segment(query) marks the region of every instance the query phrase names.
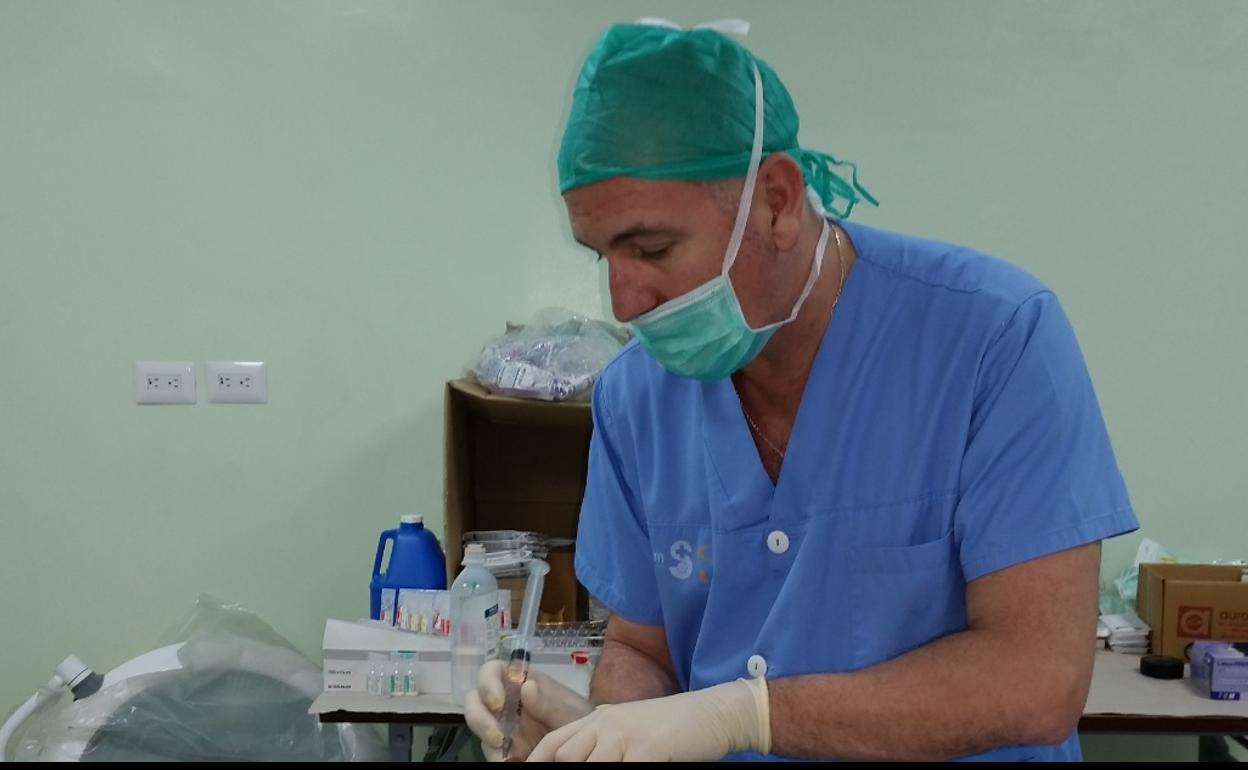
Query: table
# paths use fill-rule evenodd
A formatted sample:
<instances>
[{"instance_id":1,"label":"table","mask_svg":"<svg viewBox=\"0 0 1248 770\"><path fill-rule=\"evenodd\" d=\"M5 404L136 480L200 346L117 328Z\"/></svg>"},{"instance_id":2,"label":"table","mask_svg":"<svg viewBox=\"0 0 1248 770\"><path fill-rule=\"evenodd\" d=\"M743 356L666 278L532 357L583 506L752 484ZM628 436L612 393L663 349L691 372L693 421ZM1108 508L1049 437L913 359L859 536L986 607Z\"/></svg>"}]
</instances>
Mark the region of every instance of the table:
<instances>
[{"instance_id":1,"label":"table","mask_svg":"<svg viewBox=\"0 0 1248 770\"><path fill-rule=\"evenodd\" d=\"M1079 730L1085 732L1160 733L1209 736L1248 735L1248 701L1217 701L1202 697L1190 684L1185 673L1184 680L1159 680L1146 677L1138 672L1139 657L1102 650L1096 653L1092 682ZM324 722L382 723L389 724L391 758L410 758L413 725L430 725L438 727L426 756L427 761L453 757L467 738L462 708L453 705L448 694L426 694L413 697L388 698L364 693L322 693L309 709ZM1202 752L1213 750L1211 746L1202 744Z\"/></svg>"},{"instance_id":2,"label":"table","mask_svg":"<svg viewBox=\"0 0 1248 770\"><path fill-rule=\"evenodd\" d=\"M1080 732L1154 733L1200 735L1200 759L1219 759L1227 756L1222 736L1248 736L1248 701L1218 701L1201 696L1189 682L1190 672L1185 670L1184 680L1160 680L1147 677L1138 672L1140 656L1101 650L1096 653L1091 688L1079 726ZM1242 737L1231 737L1242 745L1247 745Z\"/></svg>"},{"instance_id":3,"label":"table","mask_svg":"<svg viewBox=\"0 0 1248 770\"><path fill-rule=\"evenodd\" d=\"M449 761L454 759L468 738L468 731L464 725L463 708L453 704L448 693L423 694L411 697L386 697L357 692L328 692L317 697L308 712L317 715L322 723L382 723L388 725L388 738L391 761L410 761L412 746L412 728L417 725L429 725L436 727L424 757L425 761Z\"/></svg>"}]
</instances>

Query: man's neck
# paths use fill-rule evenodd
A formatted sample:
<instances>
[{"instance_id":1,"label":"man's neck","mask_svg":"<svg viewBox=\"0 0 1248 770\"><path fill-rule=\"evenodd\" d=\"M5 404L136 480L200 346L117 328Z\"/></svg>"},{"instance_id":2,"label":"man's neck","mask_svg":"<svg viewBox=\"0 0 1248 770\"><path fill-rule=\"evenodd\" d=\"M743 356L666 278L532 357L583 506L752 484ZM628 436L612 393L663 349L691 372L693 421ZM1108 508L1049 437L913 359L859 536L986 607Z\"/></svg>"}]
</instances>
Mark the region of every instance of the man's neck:
<instances>
[{"instance_id":1,"label":"man's neck","mask_svg":"<svg viewBox=\"0 0 1248 770\"><path fill-rule=\"evenodd\" d=\"M734 376L734 381L741 396L756 404L770 403L782 411L795 410L842 289L842 278L847 276L854 259L853 247L842 233L832 232L829 236L820 273L811 294L794 320L778 329L756 359ZM812 259L821 229L819 218L814 216L811 227L806 228L802 240L807 243L806 252ZM809 270L809 260L802 264Z\"/></svg>"}]
</instances>

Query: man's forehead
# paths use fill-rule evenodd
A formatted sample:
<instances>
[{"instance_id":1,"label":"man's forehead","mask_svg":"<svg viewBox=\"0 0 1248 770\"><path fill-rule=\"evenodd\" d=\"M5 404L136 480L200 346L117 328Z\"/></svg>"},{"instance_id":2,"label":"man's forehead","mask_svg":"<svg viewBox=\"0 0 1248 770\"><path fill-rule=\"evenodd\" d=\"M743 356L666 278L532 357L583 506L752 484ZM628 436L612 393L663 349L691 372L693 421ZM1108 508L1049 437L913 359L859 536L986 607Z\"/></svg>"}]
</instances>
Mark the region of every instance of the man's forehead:
<instances>
[{"instance_id":1,"label":"man's forehead","mask_svg":"<svg viewBox=\"0 0 1248 770\"><path fill-rule=\"evenodd\" d=\"M574 234L581 240L603 238L612 239L623 233L634 231L667 230L678 229L682 220L690 212L705 205L709 194L695 183L617 177L570 190L563 195Z\"/></svg>"},{"instance_id":2,"label":"man's forehead","mask_svg":"<svg viewBox=\"0 0 1248 770\"><path fill-rule=\"evenodd\" d=\"M603 232L583 233L574 229L574 235L579 243L590 248L599 249L605 247L610 248L629 241L641 242L650 239L681 240L688 234L683 228L659 223L650 223L639 221L619 229L603 230Z\"/></svg>"}]
</instances>

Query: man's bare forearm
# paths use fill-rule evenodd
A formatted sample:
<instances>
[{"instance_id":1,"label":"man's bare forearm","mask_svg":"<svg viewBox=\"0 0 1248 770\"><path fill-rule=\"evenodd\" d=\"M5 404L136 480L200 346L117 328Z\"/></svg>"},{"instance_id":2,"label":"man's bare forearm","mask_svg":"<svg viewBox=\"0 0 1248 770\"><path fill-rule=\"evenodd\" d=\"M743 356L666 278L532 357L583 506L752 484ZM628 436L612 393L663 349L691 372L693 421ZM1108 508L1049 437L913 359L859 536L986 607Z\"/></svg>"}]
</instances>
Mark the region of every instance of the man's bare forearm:
<instances>
[{"instance_id":1,"label":"man's bare forearm","mask_svg":"<svg viewBox=\"0 0 1248 770\"><path fill-rule=\"evenodd\" d=\"M1011 640L986 632L966 631L942 639L887 662L858 672L783 678L769 681L773 752L789 757L833 757L863 760L946 760L1007 745L1060 743L1074 730L1086 696L1091 664L1091 644L1086 659L1073 660L1037 649L1020 650Z\"/></svg>"},{"instance_id":2,"label":"man's bare forearm","mask_svg":"<svg viewBox=\"0 0 1248 770\"><path fill-rule=\"evenodd\" d=\"M1058 744L1073 732L1082 713L1092 674L1100 546L1098 541L1044 556L983 576L967 585L968 629L930 643L881 664L850 673L783 678L768 683L774 752L795 757L836 757L853 759L930 760L949 759L1009 745Z\"/></svg>"},{"instance_id":3,"label":"man's bare forearm","mask_svg":"<svg viewBox=\"0 0 1248 770\"><path fill-rule=\"evenodd\" d=\"M605 644L591 683L591 700L595 705L635 701L675 694L679 690L671 674L649 656L621 642L608 639Z\"/></svg>"}]
</instances>

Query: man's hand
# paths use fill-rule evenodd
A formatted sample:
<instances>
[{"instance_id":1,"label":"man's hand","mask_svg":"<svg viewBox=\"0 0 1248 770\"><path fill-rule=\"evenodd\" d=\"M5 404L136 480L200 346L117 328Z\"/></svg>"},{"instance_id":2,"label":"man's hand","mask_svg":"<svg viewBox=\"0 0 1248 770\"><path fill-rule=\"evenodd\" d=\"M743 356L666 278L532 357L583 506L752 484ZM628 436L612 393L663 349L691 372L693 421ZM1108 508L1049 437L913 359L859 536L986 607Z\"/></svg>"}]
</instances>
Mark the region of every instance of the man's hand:
<instances>
[{"instance_id":1,"label":"man's hand","mask_svg":"<svg viewBox=\"0 0 1248 770\"><path fill-rule=\"evenodd\" d=\"M589 701L541 673L530 669L527 679L521 688L521 720L518 732L513 738L509 757L503 756L502 747L504 737L499 726L499 715L505 700L504 680L507 666L503 661L495 660L483 664L478 676L478 688L468 693L465 700L465 719L468 727L480 738L483 752L489 761L501 761L511 758L524 759L538 742L551 731L564 726L590 713L593 708Z\"/></svg>"},{"instance_id":2,"label":"man's hand","mask_svg":"<svg viewBox=\"0 0 1248 770\"><path fill-rule=\"evenodd\" d=\"M715 761L728 754L741 751L770 752L770 720L766 682L762 678L732 682L697 691L635 702L601 706L592 713L545 736L528 756L528 761Z\"/></svg>"}]
</instances>

